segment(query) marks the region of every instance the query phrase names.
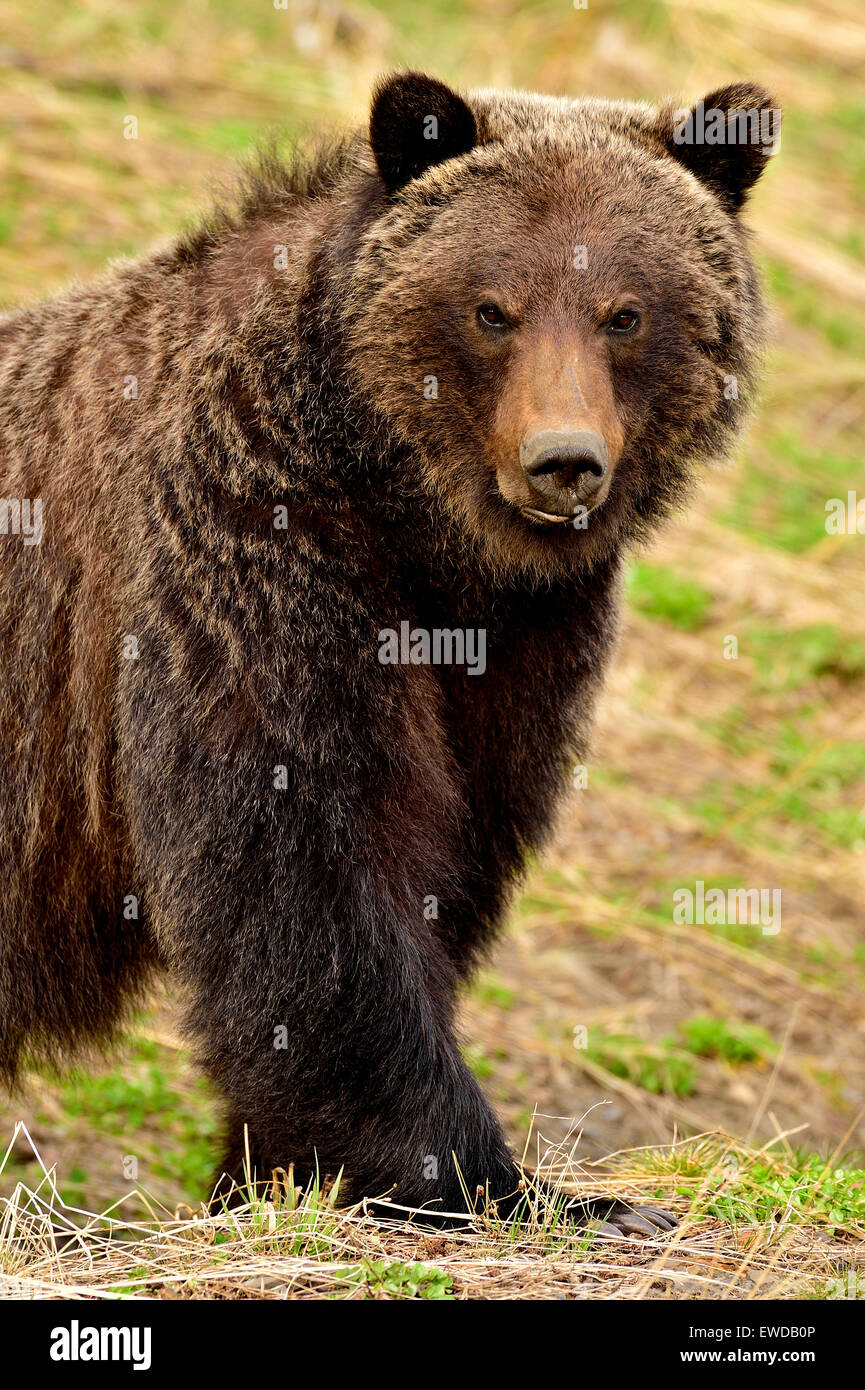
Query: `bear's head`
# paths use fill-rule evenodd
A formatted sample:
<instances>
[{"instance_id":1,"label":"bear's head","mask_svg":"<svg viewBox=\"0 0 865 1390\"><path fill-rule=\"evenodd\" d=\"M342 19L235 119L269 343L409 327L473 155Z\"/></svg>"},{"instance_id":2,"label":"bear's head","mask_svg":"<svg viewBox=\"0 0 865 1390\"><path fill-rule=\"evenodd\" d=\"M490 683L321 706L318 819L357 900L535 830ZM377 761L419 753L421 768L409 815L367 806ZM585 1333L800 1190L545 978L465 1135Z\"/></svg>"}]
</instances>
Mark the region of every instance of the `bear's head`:
<instances>
[{"instance_id":1,"label":"bear's head","mask_svg":"<svg viewBox=\"0 0 865 1390\"><path fill-rule=\"evenodd\" d=\"M419 453L426 481L496 565L551 572L600 557L634 539L643 539L685 494L695 461L728 453L748 401L761 334L762 302L739 211L777 144L779 113L764 88L742 83L708 95L692 110L483 90L463 97L425 74L402 72L381 82L372 102L367 159L379 211L366 229L353 268L350 321L353 372L399 437Z\"/></svg>"}]
</instances>

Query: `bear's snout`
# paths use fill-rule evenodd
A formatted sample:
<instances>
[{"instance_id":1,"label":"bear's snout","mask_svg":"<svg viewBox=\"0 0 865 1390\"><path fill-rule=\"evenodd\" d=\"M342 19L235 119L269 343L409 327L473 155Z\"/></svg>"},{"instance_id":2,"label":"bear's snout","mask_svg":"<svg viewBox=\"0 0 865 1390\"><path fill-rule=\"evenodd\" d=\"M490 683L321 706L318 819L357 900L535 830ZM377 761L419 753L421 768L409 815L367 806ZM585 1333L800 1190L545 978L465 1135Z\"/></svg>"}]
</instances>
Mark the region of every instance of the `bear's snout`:
<instances>
[{"instance_id":1,"label":"bear's snout","mask_svg":"<svg viewBox=\"0 0 865 1390\"><path fill-rule=\"evenodd\" d=\"M540 429L527 434L520 445L520 463L532 492L543 511L554 516L571 517L575 504L591 506L598 500L610 465L607 444L599 434L586 430Z\"/></svg>"}]
</instances>

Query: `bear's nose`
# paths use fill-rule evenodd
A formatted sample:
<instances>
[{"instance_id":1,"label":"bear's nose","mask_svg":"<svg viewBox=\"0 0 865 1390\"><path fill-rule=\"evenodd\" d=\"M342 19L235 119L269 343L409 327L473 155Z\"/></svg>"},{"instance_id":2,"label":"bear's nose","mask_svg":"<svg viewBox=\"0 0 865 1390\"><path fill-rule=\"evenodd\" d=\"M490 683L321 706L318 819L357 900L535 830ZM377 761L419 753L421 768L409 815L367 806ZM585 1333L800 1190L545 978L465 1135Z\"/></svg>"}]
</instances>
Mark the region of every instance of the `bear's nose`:
<instances>
[{"instance_id":1,"label":"bear's nose","mask_svg":"<svg viewBox=\"0 0 865 1390\"><path fill-rule=\"evenodd\" d=\"M591 431L544 429L525 436L520 448L521 465L534 490L548 502L562 501L567 494L575 495L578 499L588 501L600 488L608 468L608 452L605 442L601 436Z\"/></svg>"}]
</instances>

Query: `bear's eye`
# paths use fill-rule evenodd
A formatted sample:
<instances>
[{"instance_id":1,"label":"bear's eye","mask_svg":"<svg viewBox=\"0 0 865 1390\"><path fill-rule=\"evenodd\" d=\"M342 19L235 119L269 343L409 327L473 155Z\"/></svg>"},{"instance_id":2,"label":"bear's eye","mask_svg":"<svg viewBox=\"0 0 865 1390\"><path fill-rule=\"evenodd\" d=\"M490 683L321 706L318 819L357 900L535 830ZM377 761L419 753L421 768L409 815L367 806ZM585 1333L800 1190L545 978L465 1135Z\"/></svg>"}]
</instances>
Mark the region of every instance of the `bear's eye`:
<instances>
[{"instance_id":1,"label":"bear's eye","mask_svg":"<svg viewBox=\"0 0 865 1390\"><path fill-rule=\"evenodd\" d=\"M612 317L607 326L610 331L617 334L625 334L633 332L639 324L640 316L636 310L626 308L619 311Z\"/></svg>"},{"instance_id":2,"label":"bear's eye","mask_svg":"<svg viewBox=\"0 0 865 1390\"><path fill-rule=\"evenodd\" d=\"M508 321L503 312L497 305L490 301L479 306L477 316L480 323L488 328L501 329L508 327Z\"/></svg>"}]
</instances>

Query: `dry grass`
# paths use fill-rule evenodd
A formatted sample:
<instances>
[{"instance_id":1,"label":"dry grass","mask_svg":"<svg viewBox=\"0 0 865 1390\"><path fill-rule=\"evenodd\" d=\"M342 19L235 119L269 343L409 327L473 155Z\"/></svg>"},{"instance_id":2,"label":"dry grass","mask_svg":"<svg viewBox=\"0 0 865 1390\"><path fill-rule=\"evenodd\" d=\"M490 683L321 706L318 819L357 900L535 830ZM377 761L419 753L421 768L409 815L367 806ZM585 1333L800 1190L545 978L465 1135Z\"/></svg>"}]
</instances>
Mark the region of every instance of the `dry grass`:
<instances>
[{"instance_id":1,"label":"dry grass","mask_svg":"<svg viewBox=\"0 0 865 1390\"><path fill-rule=\"evenodd\" d=\"M339 1208L335 1191L296 1191L288 1174L275 1175L271 1200L257 1201L218 1217L188 1208L171 1214L152 1211L151 1220L127 1216L123 1200L99 1215L66 1205L46 1168L36 1188L19 1185L5 1204L0 1222L0 1298L73 1299L475 1299L791 1299L845 1288L850 1275L865 1267L860 1244L865 1224L829 1225L825 1213L778 1200L769 1219L721 1221L712 1214L750 1165L770 1163L780 1175L790 1166L714 1133L656 1151L614 1155L602 1167L575 1165L572 1153L548 1154L545 1176L605 1197L640 1201L650 1180L657 1195L680 1210L682 1223L672 1236L656 1241L617 1240L560 1225L556 1210L538 1203L521 1226L502 1226L493 1212L479 1216L471 1229L445 1233L423 1230L423 1215L388 1222L372 1221L360 1207Z\"/></svg>"}]
</instances>

